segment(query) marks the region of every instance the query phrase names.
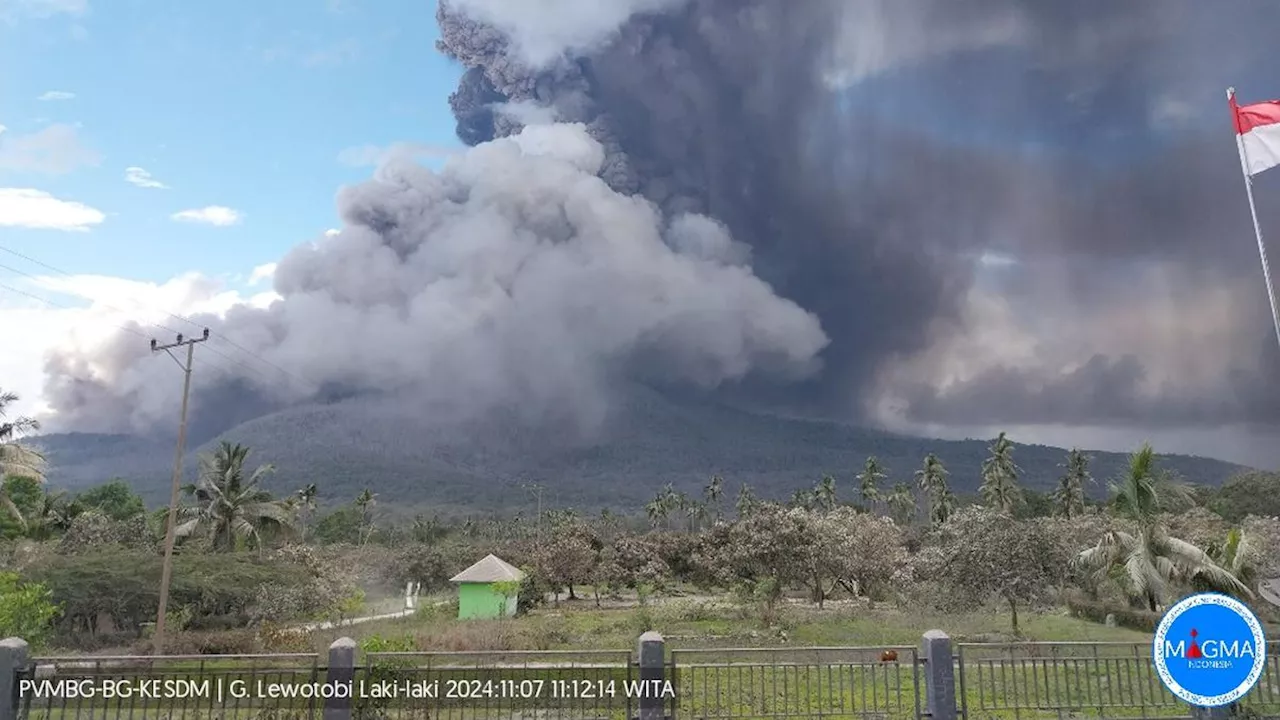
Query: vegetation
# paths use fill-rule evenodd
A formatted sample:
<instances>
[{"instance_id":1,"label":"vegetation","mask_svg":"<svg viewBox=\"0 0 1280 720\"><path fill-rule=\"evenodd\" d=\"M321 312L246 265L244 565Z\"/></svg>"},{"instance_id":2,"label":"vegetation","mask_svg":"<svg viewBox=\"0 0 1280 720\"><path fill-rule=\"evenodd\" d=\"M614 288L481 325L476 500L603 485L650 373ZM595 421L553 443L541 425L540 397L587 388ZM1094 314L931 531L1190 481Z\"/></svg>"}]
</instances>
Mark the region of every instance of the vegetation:
<instances>
[{"instance_id":1,"label":"vegetation","mask_svg":"<svg viewBox=\"0 0 1280 720\"><path fill-rule=\"evenodd\" d=\"M739 483L730 505L731 478L713 475L694 494L667 483L636 512L588 514L574 508L547 507L539 514L398 517L382 513L374 487L330 500L324 485L310 482L291 492L271 492L272 464L250 465L251 448L226 441L200 457L198 480L185 493L170 603L176 646L200 653L242 648L293 649L312 640L285 627L308 621L345 619L395 600L411 582L429 594L449 591L448 578L489 552L527 570L519 589L519 614L537 619L540 605L575 607L580 600L601 611L630 602L625 629L657 627L668 598L691 591L705 598L687 612L731 635L746 628L763 643L805 634L795 620L797 604L823 614L831 604L859 608L856 617L901 613L972 614L1002 608L1014 637L1039 631L1047 608L1066 608L1084 623L1114 616L1135 627L1183 593L1210 587L1255 603L1257 582L1276 573L1280 549L1280 519L1249 516L1235 521L1217 512L1224 503L1213 491L1195 492L1162 467L1149 445L1138 450L1112 484L1110 500L1093 501L1086 491L1094 471L1089 457L1075 449L1060 459L1062 475L1052 493L1023 489L1013 441L1001 434L967 483L977 493L955 493L966 482L931 452L915 463L914 483L892 482L887 463L867 456L849 474L819 473L780 502L759 496L748 483ZM83 649L145 646L158 601L163 513L149 513L131 485L117 478L75 494L50 490L36 479L11 475L2 486L21 523L9 511L0 558L16 575L0 579L0 620L57 644ZM456 612L427 602L416 621L435 623ZM539 647L571 644L560 638L528 641Z\"/></svg>"},{"instance_id":2,"label":"vegetation","mask_svg":"<svg viewBox=\"0 0 1280 720\"><path fill-rule=\"evenodd\" d=\"M878 490L887 494L897 482L910 482L924 455L934 452L950 472L950 490L960 497L976 494L982 479L982 463L990 457L989 440L946 441L908 437L837 423L758 414L698 401L686 401L639 389L617 398L618 414L628 420L605 423L587 445L567 444L557 427L541 433L493 425L443 435L439 428L417 423L394 398L297 407L248 422L216 438L193 437L187 468L197 469L196 457L214 450L222 440L254 447L254 459L278 467L263 485L280 498L312 483L320 489L319 504L326 511L347 503L368 487L378 494L379 511L407 518L420 511L452 517L503 510L536 512L534 498L520 488L521 483L542 482L547 507L574 505L593 512L603 507L628 512L648 502L666 483L690 497L699 497L712 474L725 479L725 498L735 499L739 483L750 484L759 499L785 501L795 490L812 488L824 474L831 474L844 489L842 500L862 502L854 476L871 455L890 476L878 480ZM49 482L76 492L116 475L127 477L149 506L168 504L173 444L170 438L75 434L40 436L32 441L50 460ZM1049 493L1057 486L1066 450L1019 443L1016 452L1019 484L1025 492ZM1246 468L1205 458L1165 456L1161 465L1201 484L1217 487ZM1091 472L1101 480L1119 475L1128 459L1122 453L1092 452ZM1096 498L1106 487L1085 487Z\"/></svg>"}]
</instances>

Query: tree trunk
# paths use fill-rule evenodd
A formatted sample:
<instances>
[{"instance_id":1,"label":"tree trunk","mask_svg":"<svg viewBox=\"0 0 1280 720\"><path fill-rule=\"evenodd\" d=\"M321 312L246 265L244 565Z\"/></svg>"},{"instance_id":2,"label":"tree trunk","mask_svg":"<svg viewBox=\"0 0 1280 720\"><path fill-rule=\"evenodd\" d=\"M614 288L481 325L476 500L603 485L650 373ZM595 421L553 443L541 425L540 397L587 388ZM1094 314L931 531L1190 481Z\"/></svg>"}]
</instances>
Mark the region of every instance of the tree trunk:
<instances>
[{"instance_id":1,"label":"tree trunk","mask_svg":"<svg viewBox=\"0 0 1280 720\"><path fill-rule=\"evenodd\" d=\"M1015 636L1019 635L1018 615L1016 601L1011 597L1006 597L1010 607L1011 611L1012 629Z\"/></svg>"},{"instance_id":2,"label":"tree trunk","mask_svg":"<svg viewBox=\"0 0 1280 720\"><path fill-rule=\"evenodd\" d=\"M577 599L574 588L573 584L569 582L568 587L568 599L573 600Z\"/></svg>"}]
</instances>

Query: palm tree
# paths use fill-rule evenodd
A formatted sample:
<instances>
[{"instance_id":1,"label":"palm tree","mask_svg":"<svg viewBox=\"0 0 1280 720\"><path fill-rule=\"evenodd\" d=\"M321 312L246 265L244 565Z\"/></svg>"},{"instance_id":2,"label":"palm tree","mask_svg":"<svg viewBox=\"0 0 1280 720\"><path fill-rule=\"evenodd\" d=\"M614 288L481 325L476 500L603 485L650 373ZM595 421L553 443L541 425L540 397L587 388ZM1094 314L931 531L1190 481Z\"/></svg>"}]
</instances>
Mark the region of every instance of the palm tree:
<instances>
[{"instance_id":1,"label":"palm tree","mask_svg":"<svg viewBox=\"0 0 1280 720\"><path fill-rule=\"evenodd\" d=\"M1059 481L1059 485L1052 495L1052 499L1057 512L1067 518L1084 513L1084 485L1093 481L1088 468L1090 458L1080 450L1074 448L1068 452L1067 464L1059 467L1065 467L1065 472Z\"/></svg>"},{"instance_id":2,"label":"palm tree","mask_svg":"<svg viewBox=\"0 0 1280 720\"><path fill-rule=\"evenodd\" d=\"M43 494L40 498L39 504L26 522L26 535L36 540L46 540L68 529L75 517L83 509L65 490Z\"/></svg>"},{"instance_id":3,"label":"palm tree","mask_svg":"<svg viewBox=\"0 0 1280 720\"><path fill-rule=\"evenodd\" d=\"M180 509L184 522L175 529L175 535L180 538L190 537L202 527L207 529L212 539L213 549L217 551L233 551L241 541L261 549L263 531L268 529L293 530L296 521L286 504L272 499L271 494L261 488L261 481L275 469L271 464L262 465L246 476L245 463L251 451L248 447L223 441L214 451L201 457L199 477L196 484L186 489L194 498L196 504Z\"/></svg>"},{"instance_id":4,"label":"palm tree","mask_svg":"<svg viewBox=\"0 0 1280 720\"><path fill-rule=\"evenodd\" d=\"M298 525L301 540L305 540L308 521L314 513L317 507L318 488L315 484L311 483L297 491L294 501L299 513Z\"/></svg>"},{"instance_id":5,"label":"palm tree","mask_svg":"<svg viewBox=\"0 0 1280 720\"><path fill-rule=\"evenodd\" d=\"M667 510L662 500L662 496L658 495L643 507L649 519L651 526L656 528L665 518L667 514Z\"/></svg>"},{"instance_id":6,"label":"palm tree","mask_svg":"<svg viewBox=\"0 0 1280 720\"><path fill-rule=\"evenodd\" d=\"M716 515L718 519L721 514L721 510L719 510L719 502L724 495L724 479L718 475L712 475L712 482L707 483L707 487L703 488L703 499L716 508Z\"/></svg>"},{"instance_id":7,"label":"palm tree","mask_svg":"<svg viewBox=\"0 0 1280 720\"><path fill-rule=\"evenodd\" d=\"M819 483L812 492L812 496L816 505L824 510L829 511L835 508L837 502L836 493L835 478L830 475L824 475Z\"/></svg>"},{"instance_id":8,"label":"palm tree","mask_svg":"<svg viewBox=\"0 0 1280 720\"><path fill-rule=\"evenodd\" d=\"M949 473L935 454L930 453L925 457L922 469L915 471L918 487L927 495L932 496L936 490L945 480Z\"/></svg>"},{"instance_id":9,"label":"palm tree","mask_svg":"<svg viewBox=\"0 0 1280 720\"><path fill-rule=\"evenodd\" d=\"M44 478L45 459L40 453L20 443L19 439L25 434L39 430L40 425L35 419L21 415L11 420L7 420L6 407L16 402L20 399L17 393L0 391L0 484L5 477L13 475L33 478L42 483ZM0 509L13 517L25 531L26 521L22 514L0 485Z\"/></svg>"},{"instance_id":10,"label":"palm tree","mask_svg":"<svg viewBox=\"0 0 1280 720\"><path fill-rule=\"evenodd\" d=\"M917 514L918 510L917 500L909 485L905 483L897 483L885 499L888 509L894 520L901 525L909 525Z\"/></svg>"},{"instance_id":11,"label":"palm tree","mask_svg":"<svg viewBox=\"0 0 1280 720\"><path fill-rule=\"evenodd\" d=\"M372 511L376 504L376 494L372 493L370 489L366 488L359 493L354 502L355 506L359 509L361 516L361 531L360 544L364 545L372 535L373 527L373 520Z\"/></svg>"},{"instance_id":12,"label":"palm tree","mask_svg":"<svg viewBox=\"0 0 1280 720\"><path fill-rule=\"evenodd\" d=\"M1144 444L1130 459L1126 473L1110 487L1113 495L1112 509L1124 527L1107 531L1095 546L1080 553L1076 561L1081 568L1091 573L1095 581L1110 577L1117 579L1135 604L1141 603L1153 612L1169 598L1171 587L1177 584L1190 584L1246 598L1252 598L1252 592L1232 572L1218 564L1205 552L1191 543L1171 536L1161 521L1161 513L1189 496L1189 489L1156 470L1154 452L1149 444Z\"/></svg>"},{"instance_id":13,"label":"palm tree","mask_svg":"<svg viewBox=\"0 0 1280 720\"><path fill-rule=\"evenodd\" d=\"M888 478L878 459L874 456L869 456L866 461L862 472L855 476L859 482L861 496L869 508L873 509L876 502L882 498L879 489L880 481Z\"/></svg>"},{"instance_id":14,"label":"palm tree","mask_svg":"<svg viewBox=\"0 0 1280 720\"><path fill-rule=\"evenodd\" d=\"M739 492L735 501L735 510L739 517L744 517L750 514L756 506L758 501L749 485L743 484L740 488Z\"/></svg>"},{"instance_id":15,"label":"palm tree","mask_svg":"<svg viewBox=\"0 0 1280 720\"><path fill-rule=\"evenodd\" d=\"M991 455L982 463L982 483L980 489L981 496L996 509L1010 515L1022 499L1021 491L1017 484L1017 478L1020 470L1013 460L1013 444L1002 431L989 447Z\"/></svg>"},{"instance_id":16,"label":"palm tree","mask_svg":"<svg viewBox=\"0 0 1280 720\"><path fill-rule=\"evenodd\" d=\"M936 488L930 499L930 522L936 526L944 525L956 511L957 500L943 479Z\"/></svg>"}]
</instances>

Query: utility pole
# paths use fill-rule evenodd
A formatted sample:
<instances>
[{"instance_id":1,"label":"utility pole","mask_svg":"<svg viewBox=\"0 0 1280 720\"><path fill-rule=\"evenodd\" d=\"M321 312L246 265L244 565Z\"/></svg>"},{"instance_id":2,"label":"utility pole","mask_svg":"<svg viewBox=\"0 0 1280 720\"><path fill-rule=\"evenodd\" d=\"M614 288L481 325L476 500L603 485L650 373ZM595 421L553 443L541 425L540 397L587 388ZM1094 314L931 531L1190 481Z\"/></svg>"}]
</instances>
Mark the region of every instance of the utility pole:
<instances>
[{"instance_id":1,"label":"utility pole","mask_svg":"<svg viewBox=\"0 0 1280 720\"><path fill-rule=\"evenodd\" d=\"M209 340L210 330L205 328L200 338L186 338L178 333L175 342L165 345L158 345L156 339L151 339L150 346L152 352L164 351L183 369L184 379L180 421L172 480L170 501L168 510L158 611L152 644L153 655L162 655L163 651L167 609L172 571L172 559L176 537L176 519L187 427L188 404L192 370L194 345ZM185 346L187 351L185 364L172 353L170 349Z\"/></svg>"}]
</instances>

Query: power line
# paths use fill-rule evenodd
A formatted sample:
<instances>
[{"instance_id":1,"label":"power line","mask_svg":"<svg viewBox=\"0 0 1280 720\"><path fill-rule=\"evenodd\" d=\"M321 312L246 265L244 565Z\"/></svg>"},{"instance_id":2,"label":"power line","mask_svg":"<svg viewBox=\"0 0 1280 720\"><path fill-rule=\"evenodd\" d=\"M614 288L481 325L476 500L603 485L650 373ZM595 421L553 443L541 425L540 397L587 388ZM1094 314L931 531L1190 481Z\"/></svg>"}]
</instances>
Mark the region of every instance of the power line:
<instances>
[{"instance_id":1,"label":"power line","mask_svg":"<svg viewBox=\"0 0 1280 720\"><path fill-rule=\"evenodd\" d=\"M252 351L228 337L224 329L212 339L221 341L299 382L314 389L319 389L319 384L288 370ZM67 277L76 277L71 273L0 244L1 251ZM173 313L161 308L155 308L172 319L184 322L198 329L203 329L204 325L182 315ZM37 276L1 263L1 268L35 280L40 280ZM211 352L228 359L244 367L252 367L210 347L205 348ZM87 299L126 315L129 313L96 299L85 297ZM176 329L156 323L147 323L176 335L181 333Z\"/></svg>"},{"instance_id":2,"label":"power line","mask_svg":"<svg viewBox=\"0 0 1280 720\"><path fill-rule=\"evenodd\" d=\"M0 282L1 289L35 300L49 306L69 310L77 310L82 309L46 298ZM107 322L105 324L128 334L145 339L150 338L147 334L123 324ZM214 352L224 358L241 365L251 370L261 373L258 369L243 363L225 354L218 352L213 348L205 348L211 352ZM211 363L213 367L228 372L227 366L215 363ZM103 305L109 309L113 308ZM115 309L118 313L122 311Z\"/></svg>"}]
</instances>

